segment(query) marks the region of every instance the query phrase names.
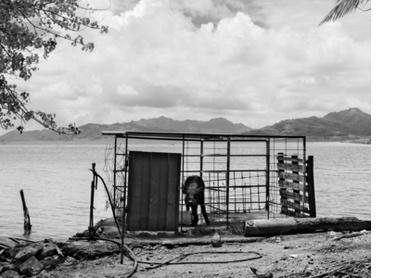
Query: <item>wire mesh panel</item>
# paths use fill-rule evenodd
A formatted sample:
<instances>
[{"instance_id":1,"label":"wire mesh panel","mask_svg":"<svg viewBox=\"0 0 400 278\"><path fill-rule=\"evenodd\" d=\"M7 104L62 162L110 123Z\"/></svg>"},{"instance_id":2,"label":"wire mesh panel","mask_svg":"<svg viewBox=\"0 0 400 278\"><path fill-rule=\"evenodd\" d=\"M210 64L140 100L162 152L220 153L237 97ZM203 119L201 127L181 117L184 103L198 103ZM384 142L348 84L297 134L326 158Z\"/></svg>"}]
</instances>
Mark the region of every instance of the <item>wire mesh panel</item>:
<instances>
[{"instance_id":1,"label":"wire mesh panel","mask_svg":"<svg viewBox=\"0 0 400 278\"><path fill-rule=\"evenodd\" d=\"M120 142L116 140L114 144L107 145L105 151L104 171L107 175L106 180L107 187L112 201L111 205L107 199L106 204L106 208L110 207L114 207L116 215L121 219L124 206L123 199L124 201L124 191L125 183L127 179L128 172L126 170L126 155L125 157L126 149L125 142Z\"/></svg>"}]
</instances>

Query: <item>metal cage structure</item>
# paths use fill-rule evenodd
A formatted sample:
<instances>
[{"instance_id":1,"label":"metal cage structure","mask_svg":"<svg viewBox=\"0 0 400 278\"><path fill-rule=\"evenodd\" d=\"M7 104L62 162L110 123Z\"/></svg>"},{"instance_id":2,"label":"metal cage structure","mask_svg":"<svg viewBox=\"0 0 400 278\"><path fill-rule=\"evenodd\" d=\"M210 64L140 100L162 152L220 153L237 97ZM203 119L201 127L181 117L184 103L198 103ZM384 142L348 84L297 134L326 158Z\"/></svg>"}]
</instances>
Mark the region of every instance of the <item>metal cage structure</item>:
<instances>
[{"instance_id":1,"label":"metal cage structure","mask_svg":"<svg viewBox=\"0 0 400 278\"><path fill-rule=\"evenodd\" d=\"M307 170L306 143L306 136L278 136L204 133L152 132L120 131L102 131L103 136L114 136L113 155L108 167L112 174L109 182L113 193L113 207L124 220L127 204L130 158L132 151L138 151L180 154L181 160L180 166L179 201L179 227L189 226L182 190L182 184L188 176L197 175L203 178L205 185L205 205L212 225L228 225L254 217L272 218L284 215L290 215L299 217L310 216L315 216L315 197L308 193L311 184L307 184L308 177L312 176L312 172ZM204 220L199 213L200 220L199 225L205 225ZM297 196L296 194L300 191L304 192ZM292 205L288 202L288 198L292 201ZM157 193L151 191L149 195Z\"/></svg>"}]
</instances>

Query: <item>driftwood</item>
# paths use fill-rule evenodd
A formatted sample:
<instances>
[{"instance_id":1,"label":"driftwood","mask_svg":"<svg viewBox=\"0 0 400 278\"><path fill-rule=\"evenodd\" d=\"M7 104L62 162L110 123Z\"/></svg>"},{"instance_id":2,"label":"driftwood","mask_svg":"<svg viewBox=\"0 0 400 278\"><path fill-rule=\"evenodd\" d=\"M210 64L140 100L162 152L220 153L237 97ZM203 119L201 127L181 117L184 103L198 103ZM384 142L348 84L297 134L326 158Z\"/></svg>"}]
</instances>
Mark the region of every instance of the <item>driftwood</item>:
<instances>
[{"instance_id":1,"label":"driftwood","mask_svg":"<svg viewBox=\"0 0 400 278\"><path fill-rule=\"evenodd\" d=\"M26 204L23 190L20 190L20 194L22 202L23 207L24 219L24 235L28 235L31 233L31 229L32 225L31 225L29 212L27 207Z\"/></svg>"},{"instance_id":2,"label":"driftwood","mask_svg":"<svg viewBox=\"0 0 400 278\"><path fill-rule=\"evenodd\" d=\"M288 234L309 233L328 231L352 231L371 230L371 221L366 221L360 220L354 217L345 217L341 218L287 218L265 219L249 220L244 222L244 237L261 236L272 236Z\"/></svg>"}]
</instances>

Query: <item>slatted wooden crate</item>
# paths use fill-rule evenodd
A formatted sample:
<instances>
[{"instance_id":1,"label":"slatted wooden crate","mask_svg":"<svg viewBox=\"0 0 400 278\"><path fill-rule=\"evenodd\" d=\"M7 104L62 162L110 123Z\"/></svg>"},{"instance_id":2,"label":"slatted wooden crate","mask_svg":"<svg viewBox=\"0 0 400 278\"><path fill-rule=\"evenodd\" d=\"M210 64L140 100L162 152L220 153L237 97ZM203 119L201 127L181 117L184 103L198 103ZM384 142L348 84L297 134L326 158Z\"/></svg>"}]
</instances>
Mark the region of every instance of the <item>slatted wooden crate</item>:
<instances>
[{"instance_id":1,"label":"slatted wooden crate","mask_svg":"<svg viewBox=\"0 0 400 278\"><path fill-rule=\"evenodd\" d=\"M282 153L278 153L277 159L278 161L277 165L279 181L278 180L281 206L281 213L286 215L298 217L316 217L315 194L314 190L313 167L313 157L309 156L307 160L302 159L297 156L286 156Z\"/></svg>"}]
</instances>

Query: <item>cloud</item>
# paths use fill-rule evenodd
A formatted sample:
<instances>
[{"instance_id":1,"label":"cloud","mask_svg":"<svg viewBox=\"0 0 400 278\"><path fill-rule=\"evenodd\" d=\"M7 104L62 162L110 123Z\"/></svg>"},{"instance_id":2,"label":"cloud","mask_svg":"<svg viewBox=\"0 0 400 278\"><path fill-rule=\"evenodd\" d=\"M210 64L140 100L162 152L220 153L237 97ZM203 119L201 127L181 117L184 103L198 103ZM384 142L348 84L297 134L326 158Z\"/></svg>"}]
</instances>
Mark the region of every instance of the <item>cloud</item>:
<instances>
[{"instance_id":1,"label":"cloud","mask_svg":"<svg viewBox=\"0 0 400 278\"><path fill-rule=\"evenodd\" d=\"M330 7L322 1L315 4L308 1L282 1L206 0L202 1L164 0L100 2L102 7L112 6L108 10L96 12L93 16L101 23L110 26L109 34L103 35L85 29L84 36L95 43L95 50L90 53L71 47L68 42L60 42L58 48L47 61L40 64L40 69L29 82L23 85L31 92L33 108L56 113L62 125L73 121L80 125L89 122L121 122L163 115L178 119L207 119L224 116L233 121L259 127L274 123L283 119L315 115L322 116L327 113L356 106L370 113L370 39L367 26L360 26L369 20L356 23L352 20L317 27L319 21ZM347 30L348 26L360 29L355 37Z\"/></svg>"}]
</instances>

